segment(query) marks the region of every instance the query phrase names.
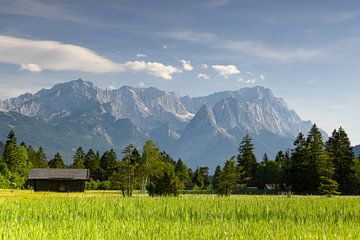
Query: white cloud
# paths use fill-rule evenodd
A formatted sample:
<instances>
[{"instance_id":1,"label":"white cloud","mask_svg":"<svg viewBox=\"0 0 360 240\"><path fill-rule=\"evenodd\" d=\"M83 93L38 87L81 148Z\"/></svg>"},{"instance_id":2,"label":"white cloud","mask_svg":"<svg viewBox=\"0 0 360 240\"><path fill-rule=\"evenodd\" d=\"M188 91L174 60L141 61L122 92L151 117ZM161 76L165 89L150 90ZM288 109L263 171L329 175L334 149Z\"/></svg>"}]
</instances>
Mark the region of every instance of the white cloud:
<instances>
[{"instance_id":1,"label":"white cloud","mask_svg":"<svg viewBox=\"0 0 360 240\"><path fill-rule=\"evenodd\" d=\"M36 64L30 63L28 64L22 64L20 69L22 70L26 70L32 72L41 72L42 70L40 66Z\"/></svg>"},{"instance_id":2,"label":"white cloud","mask_svg":"<svg viewBox=\"0 0 360 240\"><path fill-rule=\"evenodd\" d=\"M129 61L125 63L116 63L86 48L75 45L65 44L55 41L38 41L0 35L0 62L4 62L21 66L21 70L26 70L34 72L39 72L43 70L64 71L78 71L92 73L110 73L134 71L144 72L148 74L166 79L172 79L172 74L181 72L182 71L170 65L166 65L157 62Z\"/></svg>"},{"instance_id":3,"label":"white cloud","mask_svg":"<svg viewBox=\"0 0 360 240\"><path fill-rule=\"evenodd\" d=\"M141 87L145 87L145 84L142 80L138 85Z\"/></svg>"},{"instance_id":4,"label":"white cloud","mask_svg":"<svg viewBox=\"0 0 360 240\"><path fill-rule=\"evenodd\" d=\"M256 79L246 79L248 80L244 80L242 81L246 84L252 84L256 83Z\"/></svg>"},{"instance_id":5,"label":"white cloud","mask_svg":"<svg viewBox=\"0 0 360 240\"><path fill-rule=\"evenodd\" d=\"M265 80L265 76L264 75L261 75L259 76L260 80L263 80L261 81Z\"/></svg>"},{"instance_id":6,"label":"white cloud","mask_svg":"<svg viewBox=\"0 0 360 240\"><path fill-rule=\"evenodd\" d=\"M183 66L183 70L186 71L192 71L193 69L193 68L190 61L189 60L185 60L181 59L181 62Z\"/></svg>"},{"instance_id":7,"label":"white cloud","mask_svg":"<svg viewBox=\"0 0 360 240\"><path fill-rule=\"evenodd\" d=\"M201 69L208 69L208 65L206 64L201 64L200 68L201 66Z\"/></svg>"},{"instance_id":8,"label":"white cloud","mask_svg":"<svg viewBox=\"0 0 360 240\"><path fill-rule=\"evenodd\" d=\"M232 65L212 65L211 67L219 74L223 76L233 75L235 74L239 74L240 72L237 68L236 66Z\"/></svg>"},{"instance_id":9,"label":"white cloud","mask_svg":"<svg viewBox=\"0 0 360 240\"><path fill-rule=\"evenodd\" d=\"M210 79L210 77L208 75L201 73L197 75L198 78L206 80Z\"/></svg>"},{"instance_id":10,"label":"white cloud","mask_svg":"<svg viewBox=\"0 0 360 240\"><path fill-rule=\"evenodd\" d=\"M161 35L178 40L192 42L197 43L206 44L213 48L223 49L226 50L231 51L232 54L237 53L242 55L247 54L245 55L251 56L262 59L275 61L279 62L302 61L310 60L319 56L322 54L322 50L318 49L305 48L301 47L291 48L277 48L270 46L268 46L263 43L255 41L242 40L224 39L214 34L210 33L196 33L188 31L184 32L174 32L163 34Z\"/></svg>"},{"instance_id":11,"label":"white cloud","mask_svg":"<svg viewBox=\"0 0 360 240\"><path fill-rule=\"evenodd\" d=\"M147 73L147 74L162 78L166 80L171 80L172 78L172 74L181 72L181 70L177 69L177 68L170 65L164 65L161 63L154 62L134 61L129 61L122 65L123 71L131 70L129 71L142 71Z\"/></svg>"},{"instance_id":12,"label":"white cloud","mask_svg":"<svg viewBox=\"0 0 360 240\"><path fill-rule=\"evenodd\" d=\"M149 57L145 54L139 53L135 55L137 56L135 57L140 58L144 58Z\"/></svg>"}]
</instances>

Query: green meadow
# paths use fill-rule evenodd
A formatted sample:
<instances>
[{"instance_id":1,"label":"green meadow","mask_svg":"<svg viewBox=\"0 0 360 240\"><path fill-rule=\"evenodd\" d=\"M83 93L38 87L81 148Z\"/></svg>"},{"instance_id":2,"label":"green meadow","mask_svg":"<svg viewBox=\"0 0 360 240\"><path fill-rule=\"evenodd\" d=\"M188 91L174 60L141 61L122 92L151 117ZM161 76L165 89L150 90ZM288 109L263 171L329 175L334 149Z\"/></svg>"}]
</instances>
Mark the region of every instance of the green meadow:
<instances>
[{"instance_id":1,"label":"green meadow","mask_svg":"<svg viewBox=\"0 0 360 240\"><path fill-rule=\"evenodd\" d=\"M115 191L90 191L83 193L35 193L31 191L18 191L2 190L0 194L0 239L157 239L360 239L360 197L337 197L301 196L260 196L240 195L228 197L220 197L213 195L182 195L178 197L149 197L145 195L138 194L130 198L125 198Z\"/></svg>"}]
</instances>

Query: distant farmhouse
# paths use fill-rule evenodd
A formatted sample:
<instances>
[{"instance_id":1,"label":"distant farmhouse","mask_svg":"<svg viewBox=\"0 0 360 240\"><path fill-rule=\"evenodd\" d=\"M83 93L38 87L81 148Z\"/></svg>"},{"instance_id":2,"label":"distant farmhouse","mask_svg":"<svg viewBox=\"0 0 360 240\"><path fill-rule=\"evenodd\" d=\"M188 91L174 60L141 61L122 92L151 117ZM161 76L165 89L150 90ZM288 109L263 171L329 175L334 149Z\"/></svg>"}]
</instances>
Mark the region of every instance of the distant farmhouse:
<instances>
[{"instance_id":1,"label":"distant farmhouse","mask_svg":"<svg viewBox=\"0 0 360 240\"><path fill-rule=\"evenodd\" d=\"M90 173L89 169L65 169L39 168L35 168L30 170L29 179L33 181L35 191L44 191L67 192L83 192L85 189L85 181L89 180Z\"/></svg>"}]
</instances>

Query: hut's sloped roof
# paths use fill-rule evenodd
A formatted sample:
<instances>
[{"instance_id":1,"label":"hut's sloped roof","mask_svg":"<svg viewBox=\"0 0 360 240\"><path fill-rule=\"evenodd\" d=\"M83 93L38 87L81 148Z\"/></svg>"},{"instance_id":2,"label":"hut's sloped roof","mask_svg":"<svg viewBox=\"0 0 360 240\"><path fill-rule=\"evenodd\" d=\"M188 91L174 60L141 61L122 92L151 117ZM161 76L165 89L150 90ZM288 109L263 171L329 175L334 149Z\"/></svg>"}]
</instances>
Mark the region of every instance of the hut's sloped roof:
<instances>
[{"instance_id":1,"label":"hut's sloped roof","mask_svg":"<svg viewBox=\"0 0 360 240\"><path fill-rule=\"evenodd\" d=\"M29 178L34 180L37 179L46 179L71 180L88 180L89 178L90 173L89 169L64 169L44 168L32 168L34 169L30 169Z\"/></svg>"}]
</instances>

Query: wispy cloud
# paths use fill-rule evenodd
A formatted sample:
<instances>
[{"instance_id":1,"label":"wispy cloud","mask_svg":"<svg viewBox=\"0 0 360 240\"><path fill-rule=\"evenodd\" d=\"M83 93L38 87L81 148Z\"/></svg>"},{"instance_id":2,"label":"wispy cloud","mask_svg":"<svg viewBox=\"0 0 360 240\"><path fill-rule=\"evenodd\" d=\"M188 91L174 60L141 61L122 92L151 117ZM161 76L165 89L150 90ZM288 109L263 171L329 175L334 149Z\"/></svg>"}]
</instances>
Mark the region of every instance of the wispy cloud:
<instances>
[{"instance_id":1,"label":"wispy cloud","mask_svg":"<svg viewBox=\"0 0 360 240\"><path fill-rule=\"evenodd\" d=\"M186 71L192 71L193 69L193 68L190 61L188 60L181 59L181 62L183 66L183 70Z\"/></svg>"},{"instance_id":2,"label":"wispy cloud","mask_svg":"<svg viewBox=\"0 0 360 240\"><path fill-rule=\"evenodd\" d=\"M299 47L295 48L287 49L280 49L268 46L260 42L243 40L235 40L223 39L214 34L208 33L196 33L187 31L189 32L174 32L163 34L166 36L178 40L186 41L190 42L206 44L213 48L218 48L230 51L233 53L245 54L251 56L263 59L276 61L279 62L304 61L315 58L321 55L322 51L319 49L312 49Z\"/></svg>"},{"instance_id":3,"label":"wispy cloud","mask_svg":"<svg viewBox=\"0 0 360 240\"><path fill-rule=\"evenodd\" d=\"M120 72L135 71L144 72L150 75L160 77L167 80L172 79L172 74L181 72L181 70L175 67L156 62L134 61L130 61L123 63L117 63L99 55L95 52L81 46L66 44L54 41L41 41L31 40L0 35L0 62L3 62L18 65L20 66L22 70L27 70L33 72L41 72L42 70L65 71L77 71L93 73L105 73Z\"/></svg>"},{"instance_id":4,"label":"wispy cloud","mask_svg":"<svg viewBox=\"0 0 360 240\"><path fill-rule=\"evenodd\" d=\"M219 74L226 77L230 75L238 74L240 73L240 69L239 71L236 66L232 65L212 65L211 67Z\"/></svg>"},{"instance_id":5,"label":"wispy cloud","mask_svg":"<svg viewBox=\"0 0 360 240\"><path fill-rule=\"evenodd\" d=\"M78 11L74 12L69 9L59 1L49 2L34 0L29 1L27 0L2 0L0 8L0 13L39 18L51 19L69 21L79 23L94 25L98 25L105 26L106 24L97 20L93 18L87 17L79 13Z\"/></svg>"}]
</instances>

